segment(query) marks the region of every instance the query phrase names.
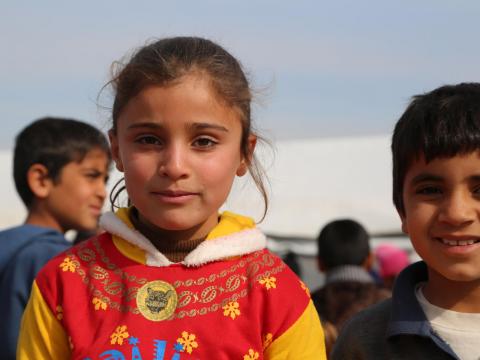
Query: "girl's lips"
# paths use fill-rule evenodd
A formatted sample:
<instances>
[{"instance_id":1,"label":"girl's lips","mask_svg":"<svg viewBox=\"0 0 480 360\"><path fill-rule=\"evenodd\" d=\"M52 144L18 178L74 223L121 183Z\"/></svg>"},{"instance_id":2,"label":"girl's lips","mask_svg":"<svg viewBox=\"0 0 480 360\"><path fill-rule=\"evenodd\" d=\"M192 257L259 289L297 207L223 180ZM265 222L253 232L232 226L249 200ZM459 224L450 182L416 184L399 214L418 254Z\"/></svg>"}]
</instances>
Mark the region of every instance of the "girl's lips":
<instances>
[{"instance_id":1,"label":"girl's lips","mask_svg":"<svg viewBox=\"0 0 480 360\"><path fill-rule=\"evenodd\" d=\"M157 192L152 192L152 194L156 196L161 202L169 204L183 204L189 201L193 198L198 195L198 193L183 191L161 191Z\"/></svg>"},{"instance_id":2,"label":"girl's lips","mask_svg":"<svg viewBox=\"0 0 480 360\"><path fill-rule=\"evenodd\" d=\"M164 191L156 192L156 194L164 196L175 197L187 196L191 195L195 195L196 194L192 192L182 191L173 191L168 190Z\"/></svg>"}]
</instances>

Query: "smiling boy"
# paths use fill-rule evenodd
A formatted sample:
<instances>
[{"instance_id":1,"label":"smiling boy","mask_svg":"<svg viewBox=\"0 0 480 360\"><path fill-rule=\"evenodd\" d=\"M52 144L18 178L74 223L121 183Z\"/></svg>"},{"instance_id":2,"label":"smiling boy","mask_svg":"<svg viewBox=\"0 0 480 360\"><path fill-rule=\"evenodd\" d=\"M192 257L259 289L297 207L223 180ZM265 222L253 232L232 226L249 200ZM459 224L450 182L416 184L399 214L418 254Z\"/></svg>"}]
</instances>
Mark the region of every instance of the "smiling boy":
<instances>
[{"instance_id":1,"label":"smiling boy","mask_svg":"<svg viewBox=\"0 0 480 360\"><path fill-rule=\"evenodd\" d=\"M106 137L99 130L88 124L76 120L56 118L44 118L33 122L21 131L16 140L14 155L14 177L16 189L27 209L27 216L24 224L0 232L0 308L2 312L2 321L0 325L0 338L2 342L1 359L15 359L16 347L21 317L29 297L33 281L40 268L49 260L60 252L66 250L71 244L66 241L63 234L70 229L86 231L96 229L100 214L106 194L106 182L110 160L110 154Z\"/></svg>"},{"instance_id":2,"label":"smiling boy","mask_svg":"<svg viewBox=\"0 0 480 360\"><path fill-rule=\"evenodd\" d=\"M334 348L332 359L480 359L480 349L478 343L480 336L480 84L469 83L442 87L429 93L415 97L396 125L392 140L393 170L393 200L401 219L403 231L408 234L415 249L423 261L413 264L401 272L395 283L392 298L362 312L346 325Z\"/></svg>"}]
</instances>

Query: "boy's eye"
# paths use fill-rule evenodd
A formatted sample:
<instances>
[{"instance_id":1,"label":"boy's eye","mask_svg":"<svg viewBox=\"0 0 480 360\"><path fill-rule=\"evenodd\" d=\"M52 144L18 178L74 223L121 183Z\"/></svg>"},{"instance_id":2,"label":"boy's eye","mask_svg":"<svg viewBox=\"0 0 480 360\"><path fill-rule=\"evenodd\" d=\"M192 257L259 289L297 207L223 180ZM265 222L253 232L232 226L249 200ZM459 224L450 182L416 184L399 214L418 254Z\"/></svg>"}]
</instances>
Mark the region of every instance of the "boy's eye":
<instances>
[{"instance_id":1,"label":"boy's eye","mask_svg":"<svg viewBox=\"0 0 480 360\"><path fill-rule=\"evenodd\" d=\"M206 137L200 137L202 138L198 138L193 142L193 146L204 148L212 147L213 146L217 144L217 142L210 138Z\"/></svg>"},{"instance_id":2,"label":"boy's eye","mask_svg":"<svg viewBox=\"0 0 480 360\"><path fill-rule=\"evenodd\" d=\"M431 186L426 186L420 188L415 191L416 194L425 195L437 195L442 193L442 191L439 187Z\"/></svg>"},{"instance_id":3,"label":"boy's eye","mask_svg":"<svg viewBox=\"0 0 480 360\"><path fill-rule=\"evenodd\" d=\"M95 171L91 172L89 172L85 173L85 175L88 179L93 180L95 180L101 177L105 176L103 173Z\"/></svg>"}]
</instances>

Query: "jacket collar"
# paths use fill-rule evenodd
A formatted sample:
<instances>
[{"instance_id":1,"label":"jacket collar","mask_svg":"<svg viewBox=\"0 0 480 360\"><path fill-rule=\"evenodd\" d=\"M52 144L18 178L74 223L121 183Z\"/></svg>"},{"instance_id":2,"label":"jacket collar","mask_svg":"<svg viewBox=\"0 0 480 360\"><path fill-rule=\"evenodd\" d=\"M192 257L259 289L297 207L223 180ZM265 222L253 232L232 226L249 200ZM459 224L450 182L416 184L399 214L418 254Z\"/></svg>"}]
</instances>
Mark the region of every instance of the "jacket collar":
<instances>
[{"instance_id":1,"label":"jacket collar","mask_svg":"<svg viewBox=\"0 0 480 360\"><path fill-rule=\"evenodd\" d=\"M220 217L220 221L203 242L187 255L182 264L188 266L200 266L210 262L243 255L264 249L266 245L266 237L260 230L256 228L253 220L230 212L223 212ZM130 209L122 208L115 213L111 212L104 213L100 220L100 225L107 231L111 233L115 244L124 255L139 262L139 252L143 257L146 265L161 267L173 264L165 255L158 251L148 239L134 228L129 218ZM123 242L128 242L130 250L134 247L133 251L123 250L119 247L125 248ZM129 253L136 253L133 257Z\"/></svg>"},{"instance_id":2,"label":"jacket collar","mask_svg":"<svg viewBox=\"0 0 480 360\"><path fill-rule=\"evenodd\" d=\"M420 261L409 266L402 271L396 279L392 295L392 308L390 321L387 330L386 337L392 337L398 335L416 335L429 338L439 347L457 360L458 357L447 343L441 338L436 333L432 328L430 323L426 317L415 295L415 288L418 283L428 281L428 268L424 262Z\"/></svg>"}]
</instances>

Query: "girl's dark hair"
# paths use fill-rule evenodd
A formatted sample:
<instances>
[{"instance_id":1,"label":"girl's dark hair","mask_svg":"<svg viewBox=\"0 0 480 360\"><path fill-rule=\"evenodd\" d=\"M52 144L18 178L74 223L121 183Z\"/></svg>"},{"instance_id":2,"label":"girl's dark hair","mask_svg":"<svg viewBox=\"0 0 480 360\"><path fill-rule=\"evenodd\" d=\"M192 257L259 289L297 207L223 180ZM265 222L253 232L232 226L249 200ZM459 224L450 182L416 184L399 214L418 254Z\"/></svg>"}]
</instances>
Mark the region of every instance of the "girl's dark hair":
<instances>
[{"instance_id":1,"label":"girl's dark hair","mask_svg":"<svg viewBox=\"0 0 480 360\"><path fill-rule=\"evenodd\" d=\"M427 163L437 158L447 158L462 154L466 154L480 149L480 83L462 83L457 85L449 85L440 87L428 93L415 96L397 123L394 130L391 145L393 165L393 202L399 212L404 215L403 190L405 176L413 161L423 156Z\"/></svg>"},{"instance_id":2,"label":"girl's dark hair","mask_svg":"<svg viewBox=\"0 0 480 360\"><path fill-rule=\"evenodd\" d=\"M250 158L248 143L249 136L256 133L252 130L250 105L252 98L252 93L247 79L240 64L232 55L219 45L209 40L196 37L173 37L162 39L146 45L137 50L125 66L114 62L112 79L108 84L112 85L115 95L112 113L113 122L111 131L116 132L119 115L129 101L145 88L152 85L164 86L172 83L191 73L198 73L208 77L212 86L219 98L238 112L242 124L241 153L248 163L249 171L264 200L264 217L268 207L268 197L265 185L263 181L264 172L255 156ZM125 186L119 185L112 190L110 200L113 208Z\"/></svg>"}]
</instances>

